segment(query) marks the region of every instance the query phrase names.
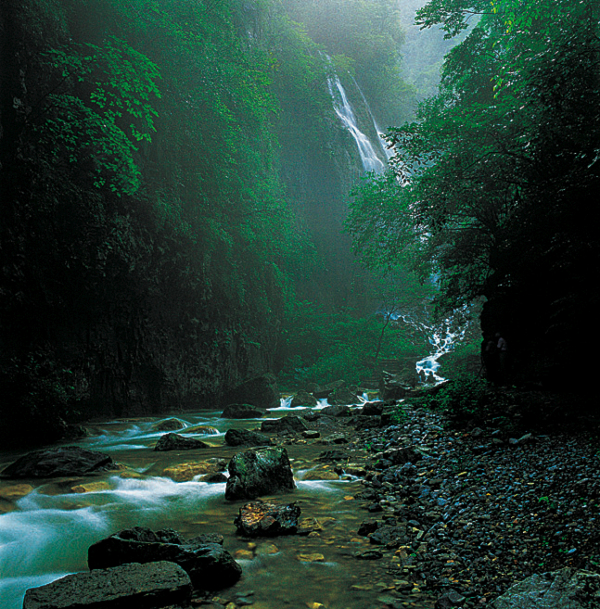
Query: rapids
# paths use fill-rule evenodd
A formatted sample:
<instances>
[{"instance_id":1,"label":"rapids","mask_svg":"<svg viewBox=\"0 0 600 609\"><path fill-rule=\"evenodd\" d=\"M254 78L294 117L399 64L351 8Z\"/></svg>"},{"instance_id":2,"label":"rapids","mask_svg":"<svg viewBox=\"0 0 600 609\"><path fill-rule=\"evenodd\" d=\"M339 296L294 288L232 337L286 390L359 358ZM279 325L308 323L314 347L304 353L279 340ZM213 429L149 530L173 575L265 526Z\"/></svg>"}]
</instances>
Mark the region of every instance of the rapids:
<instances>
[{"instance_id":1,"label":"rapids","mask_svg":"<svg viewBox=\"0 0 600 609\"><path fill-rule=\"evenodd\" d=\"M172 527L187 537L217 531L225 536L224 547L234 555L243 568L243 576L236 586L218 594L230 598L245 598L257 609L286 605L300 607L322 602L329 609L363 609L373 602L373 561L356 560L355 554L370 549L368 539L355 535L359 524L368 515L359 511L353 496L363 488L354 476L345 476L332 480L310 480L314 467L323 468L323 464L315 460L328 446L312 444L287 446L297 485L293 493L273 497L278 502L297 502L302 511L301 518L316 519L321 529L316 534L252 540L237 537L233 521L243 502L227 502L224 498L224 484L207 484L196 479L178 483L164 475L164 469L177 463L213 457L228 459L241 449L225 446L223 436L228 427L256 428L259 422L221 419L219 412L203 412L174 415L185 424L179 433L192 426L205 425L215 428L218 433L193 435L210 444L211 448L191 451L155 452L152 448L160 435L154 428L161 419L150 418L108 421L94 424L90 436L74 444L108 453L127 469L81 478L42 480L0 480L0 606L4 609L20 609L26 589L45 584L67 574L87 570L87 548L93 543L123 528L138 526L154 528ZM10 498L10 491L17 485L31 485L32 489L19 498ZM270 413L274 417L291 413L290 401L282 399L281 406ZM0 470L21 455L0 454ZM350 447L358 460L364 457L364 450ZM88 492L74 492L75 487L88 483ZM323 399L315 408L322 408L328 404Z\"/></svg>"}]
</instances>

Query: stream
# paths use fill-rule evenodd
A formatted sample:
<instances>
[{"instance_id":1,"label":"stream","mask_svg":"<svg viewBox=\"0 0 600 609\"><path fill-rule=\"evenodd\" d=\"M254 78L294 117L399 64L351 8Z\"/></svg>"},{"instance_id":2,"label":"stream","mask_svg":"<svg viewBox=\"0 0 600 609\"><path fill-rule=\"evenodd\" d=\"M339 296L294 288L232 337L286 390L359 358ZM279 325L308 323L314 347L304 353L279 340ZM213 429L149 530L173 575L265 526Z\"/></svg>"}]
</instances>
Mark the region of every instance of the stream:
<instances>
[{"instance_id":1,"label":"stream","mask_svg":"<svg viewBox=\"0 0 600 609\"><path fill-rule=\"evenodd\" d=\"M224 536L224 546L243 567L243 576L235 586L219 593L226 600L242 599L256 609L286 606L315 608L322 604L328 609L364 609L386 590L384 565L356 558L356 554L370 549L369 540L356 534L360 522L370 516L353 497L363 488L356 476L334 476L333 467L317 460L320 453L333 447L314 441L286 446L294 472L297 488L290 494L273 497L274 501L284 503L297 502L301 509L301 518L316 519L317 531L307 536L291 536L251 540L237 536L233 521L244 501L227 502L224 497L225 484L200 482L199 477L179 483L165 475L165 469L181 463L216 458L228 460L243 448L224 445L224 433L231 427L257 428L257 420L230 420L221 418L219 411L175 414L185 427L176 432L186 434L185 428L201 425L213 428L212 433L198 431L188 434L210 444L210 448L187 451L155 452L152 447L164 432L155 430L157 423L169 417L115 420L90 424L91 436L68 444L109 453L125 469L82 478L62 478L50 480L0 480L0 606L4 609L21 609L25 591L68 574L87 570L87 549L93 543L123 528L141 525L155 529L171 527L188 537L216 531ZM271 418L297 412L282 398L281 407L269 412ZM0 454L0 471L23 453ZM350 445L348 451L355 452L357 461L365 458L365 451ZM328 406L324 399L315 408ZM420 606L407 601L405 606Z\"/></svg>"}]
</instances>

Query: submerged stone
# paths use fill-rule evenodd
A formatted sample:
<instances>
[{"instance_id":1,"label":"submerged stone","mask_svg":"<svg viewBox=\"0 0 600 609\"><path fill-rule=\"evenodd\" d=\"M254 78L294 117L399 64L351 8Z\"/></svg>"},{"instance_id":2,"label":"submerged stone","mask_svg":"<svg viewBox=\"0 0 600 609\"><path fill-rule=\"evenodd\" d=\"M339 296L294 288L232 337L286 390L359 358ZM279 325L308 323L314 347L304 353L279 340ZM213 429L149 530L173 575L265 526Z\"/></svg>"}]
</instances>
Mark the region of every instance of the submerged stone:
<instances>
[{"instance_id":1,"label":"submerged stone","mask_svg":"<svg viewBox=\"0 0 600 609\"><path fill-rule=\"evenodd\" d=\"M284 505L269 503L258 500L246 504L240 508L239 513L234 522L239 533L248 536L273 536L291 534L296 533L301 510L295 503Z\"/></svg>"}]
</instances>

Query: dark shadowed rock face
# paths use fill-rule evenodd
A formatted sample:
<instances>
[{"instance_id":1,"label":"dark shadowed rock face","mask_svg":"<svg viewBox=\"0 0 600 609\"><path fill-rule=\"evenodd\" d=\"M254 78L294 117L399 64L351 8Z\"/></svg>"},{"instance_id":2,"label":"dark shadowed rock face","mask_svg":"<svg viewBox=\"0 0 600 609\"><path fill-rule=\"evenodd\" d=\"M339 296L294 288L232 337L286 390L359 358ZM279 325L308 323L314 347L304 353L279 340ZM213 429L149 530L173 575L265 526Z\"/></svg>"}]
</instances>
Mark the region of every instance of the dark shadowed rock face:
<instances>
[{"instance_id":1,"label":"dark shadowed rock face","mask_svg":"<svg viewBox=\"0 0 600 609\"><path fill-rule=\"evenodd\" d=\"M268 495L289 492L295 488L294 479L287 452L283 447L252 450L236 454L229 463L228 470L230 475L226 485L225 496L228 500L243 499L254 499L262 495Z\"/></svg>"},{"instance_id":2,"label":"dark shadowed rock face","mask_svg":"<svg viewBox=\"0 0 600 609\"><path fill-rule=\"evenodd\" d=\"M186 450L209 447L209 445L197 439L183 436L173 433L169 433L161 436L155 447L155 451Z\"/></svg>"},{"instance_id":3,"label":"dark shadowed rock face","mask_svg":"<svg viewBox=\"0 0 600 609\"><path fill-rule=\"evenodd\" d=\"M229 429L225 435L225 443L229 446L268 446L272 444L271 439L265 435L261 433L249 430L239 429L241 430L233 429Z\"/></svg>"},{"instance_id":4,"label":"dark shadowed rock face","mask_svg":"<svg viewBox=\"0 0 600 609\"><path fill-rule=\"evenodd\" d=\"M156 562L147 564L129 564L113 568L69 575L44 586L27 590L22 609L124 609L128 607L132 609L151 609L188 602L192 594L192 585L189 577L181 567L171 562Z\"/></svg>"},{"instance_id":5,"label":"dark shadowed rock face","mask_svg":"<svg viewBox=\"0 0 600 609\"><path fill-rule=\"evenodd\" d=\"M275 375L268 373L246 381L225 394L222 400L223 405L238 403L249 404L263 409L272 408L280 407L280 394L277 385Z\"/></svg>"},{"instance_id":6,"label":"dark shadowed rock face","mask_svg":"<svg viewBox=\"0 0 600 609\"><path fill-rule=\"evenodd\" d=\"M87 450L74 446L67 447L55 448L31 452L22 457L3 470L2 477L15 478L42 478L76 476L80 476L115 468L113 460L107 455L99 452Z\"/></svg>"},{"instance_id":7,"label":"dark shadowed rock face","mask_svg":"<svg viewBox=\"0 0 600 609\"><path fill-rule=\"evenodd\" d=\"M258 536L276 536L296 533L301 511L299 507L294 503L286 505L279 505L258 500L246 504L240 508L239 513L234 522L239 534L253 537Z\"/></svg>"},{"instance_id":8,"label":"dark shadowed rock face","mask_svg":"<svg viewBox=\"0 0 600 609\"><path fill-rule=\"evenodd\" d=\"M141 527L133 527L119 532L92 545L88 551L88 565L90 569L102 569L128 563L148 563L158 561L169 561L180 565L188 574L195 588L203 590L217 590L231 586L239 580L242 571L240 566L222 546L222 537L217 535L198 537L184 541L175 530L169 529L154 531Z\"/></svg>"},{"instance_id":9,"label":"dark shadowed rock face","mask_svg":"<svg viewBox=\"0 0 600 609\"><path fill-rule=\"evenodd\" d=\"M223 409L222 418L231 419L244 419L259 418L263 417L266 413L265 411L251 404L241 403L233 403L228 405Z\"/></svg>"}]
</instances>

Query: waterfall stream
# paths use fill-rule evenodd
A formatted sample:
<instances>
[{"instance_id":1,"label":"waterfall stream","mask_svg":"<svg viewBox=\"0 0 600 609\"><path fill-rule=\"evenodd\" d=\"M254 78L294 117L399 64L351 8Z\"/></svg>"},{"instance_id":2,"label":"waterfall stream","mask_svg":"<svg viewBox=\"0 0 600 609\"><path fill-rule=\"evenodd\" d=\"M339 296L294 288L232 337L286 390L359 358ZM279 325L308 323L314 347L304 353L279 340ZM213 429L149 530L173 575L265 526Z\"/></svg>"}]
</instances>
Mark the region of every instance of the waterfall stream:
<instances>
[{"instance_id":1,"label":"waterfall stream","mask_svg":"<svg viewBox=\"0 0 600 609\"><path fill-rule=\"evenodd\" d=\"M350 132L356 143L363 166L364 170L368 172L382 173L387 167L380 157L368 136L359 128L356 116L349 101L345 90L338 76L336 75L328 79L328 87L333 100L333 104L335 111L345 128ZM376 131L379 132L375 123L374 124Z\"/></svg>"}]
</instances>

